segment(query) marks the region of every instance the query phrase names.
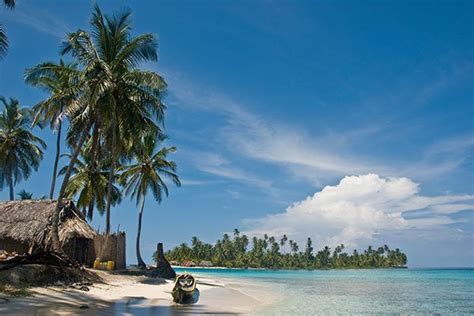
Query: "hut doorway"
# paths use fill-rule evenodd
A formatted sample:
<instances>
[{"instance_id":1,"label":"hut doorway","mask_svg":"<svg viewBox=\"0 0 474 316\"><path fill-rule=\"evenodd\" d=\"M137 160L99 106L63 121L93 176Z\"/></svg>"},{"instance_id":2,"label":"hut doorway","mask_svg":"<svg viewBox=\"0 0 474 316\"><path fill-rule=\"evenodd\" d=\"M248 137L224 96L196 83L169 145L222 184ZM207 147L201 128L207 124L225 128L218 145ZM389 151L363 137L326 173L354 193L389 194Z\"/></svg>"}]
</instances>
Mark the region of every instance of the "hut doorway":
<instances>
[{"instance_id":1,"label":"hut doorway","mask_svg":"<svg viewBox=\"0 0 474 316\"><path fill-rule=\"evenodd\" d=\"M71 238L66 244L63 248L67 255L75 260L81 264L89 265L91 261L89 257L90 253L89 249L91 240L84 238Z\"/></svg>"}]
</instances>

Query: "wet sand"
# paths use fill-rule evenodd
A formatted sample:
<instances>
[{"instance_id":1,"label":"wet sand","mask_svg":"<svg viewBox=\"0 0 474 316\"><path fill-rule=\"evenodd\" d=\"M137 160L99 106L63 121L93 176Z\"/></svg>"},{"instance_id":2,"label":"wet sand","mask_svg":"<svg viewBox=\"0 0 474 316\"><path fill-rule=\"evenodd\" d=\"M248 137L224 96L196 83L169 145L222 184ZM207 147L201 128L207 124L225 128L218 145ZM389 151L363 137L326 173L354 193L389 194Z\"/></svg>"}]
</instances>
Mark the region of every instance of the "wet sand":
<instances>
[{"instance_id":1,"label":"wet sand","mask_svg":"<svg viewBox=\"0 0 474 316\"><path fill-rule=\"evenodd\" d=\"M267 290L254 285L244 286L207 278L197 277L200 296L197 304L187 305L179 305L172 302L171 293L173 282L167 280L133 276L116 275L100 272L106 283L91 286L89 292L69 288L53 287L32 289L33 296L21 298L8 297L9 303L0 304L0 315L169 315L224 314L247 314L255 311L270 303Z\"/></svg>"}]
</instances>

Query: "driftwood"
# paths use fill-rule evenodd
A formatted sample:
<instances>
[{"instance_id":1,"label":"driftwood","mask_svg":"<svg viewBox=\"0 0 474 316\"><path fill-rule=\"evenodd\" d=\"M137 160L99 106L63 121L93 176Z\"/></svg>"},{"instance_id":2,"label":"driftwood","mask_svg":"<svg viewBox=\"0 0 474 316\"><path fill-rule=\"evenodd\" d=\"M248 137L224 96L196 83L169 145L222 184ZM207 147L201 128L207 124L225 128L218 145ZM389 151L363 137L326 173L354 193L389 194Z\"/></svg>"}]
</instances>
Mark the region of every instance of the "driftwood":
<instances>
[{"instance_id":1,"label":"driftwood","mask_svg":"<svg viewBox=\"0 0 474 316\"><path fill-rule=\"evenodd\" d=\"M0 262L0 277L1 283L16 286L23 286L26 284L29 286L37 286L58 285L63 286L72 284L76 288L84 291L88 290L87 284L104 282L104 281L95 273L84 268L75 261L68 258L66 255L53 252L40 252L29 255L22 255Z\"/></svg>"},{"instance_id":2,"label":"driftwood","mask_svg":"<svg viewBox=\"0 0 474 316\"><path fill-rule=\"evenodd\" d=\"M12 268L19 265L32 264L40 264L56 266L63 267L80 268L80 265L75 261L64 255L64 254L52 252L38 252L40 253L31 254L19 255L12 258L8 260L0 261L0 270L4 270Z\"/></svg>"}]
</instances>

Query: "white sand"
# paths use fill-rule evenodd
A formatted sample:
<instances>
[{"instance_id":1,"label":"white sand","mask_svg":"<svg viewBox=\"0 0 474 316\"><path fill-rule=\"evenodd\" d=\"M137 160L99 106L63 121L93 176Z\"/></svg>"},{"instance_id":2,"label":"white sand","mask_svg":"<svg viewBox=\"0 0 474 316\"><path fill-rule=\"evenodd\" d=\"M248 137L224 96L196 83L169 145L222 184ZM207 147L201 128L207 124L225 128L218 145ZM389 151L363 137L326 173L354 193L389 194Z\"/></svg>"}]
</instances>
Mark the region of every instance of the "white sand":
<instances>
[{"instance_id":1,"label":"white sand","mask_svg":"<svg viewBox=\"0 0 474 316\"><path fill-rule=\"evenodd\" d=\"M154 279L133 276L115 275L104 272L99 272L106 283L90 286L89 292L68 288L53 287L32 289L34 296L22 298L8 298L11 302L4 304L0 304L0 315L158 315L209 314L247 314L255 311L276 299L275 297L270 297L265 289L254 285L244 286L239 283L227 283L207 278L197 277L197 287L201 293L198 303L191 305L179 305L172 302L171 293L173 282L161 279ZM87 305L87 308L80 309L80 305Z\"/></svg>"}]
</instances>

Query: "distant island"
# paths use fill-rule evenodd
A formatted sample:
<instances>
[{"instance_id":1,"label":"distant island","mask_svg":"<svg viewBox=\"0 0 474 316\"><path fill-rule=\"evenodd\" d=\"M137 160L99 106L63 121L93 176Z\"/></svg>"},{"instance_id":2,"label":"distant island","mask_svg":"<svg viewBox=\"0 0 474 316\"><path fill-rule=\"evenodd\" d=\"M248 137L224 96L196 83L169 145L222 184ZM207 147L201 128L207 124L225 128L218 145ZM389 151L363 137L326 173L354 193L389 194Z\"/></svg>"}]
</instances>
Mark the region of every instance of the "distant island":
<instances>
[{"instance_id":1,"label":"distant island","mask_svg":"<svg viewBox=\"0 0 474 316\"><path fill-rule=\"evenodd\" d=\"M166 257L173 265L189 267L196 266L208 267L247 268L292 269L347 269L370 268L397 268L406 267L408 257L398 249L392 250L386 245L376 248L370 246L362 252L355 250L350 254L344 252L345 248L343 244L336 246L333 250L327 246L317 252L313 252L312 239L308 238L304 249L300 249L298 244L284 235L278 241L275 237L266 235L262 238L253 237L250 241L246 235L240 233L238 229L234 229L233 240L227 233L213 245L208 243L204 243L197 237L193 237L189 247L185 242L165 253Z\"/></svg>"}]
</instances>

